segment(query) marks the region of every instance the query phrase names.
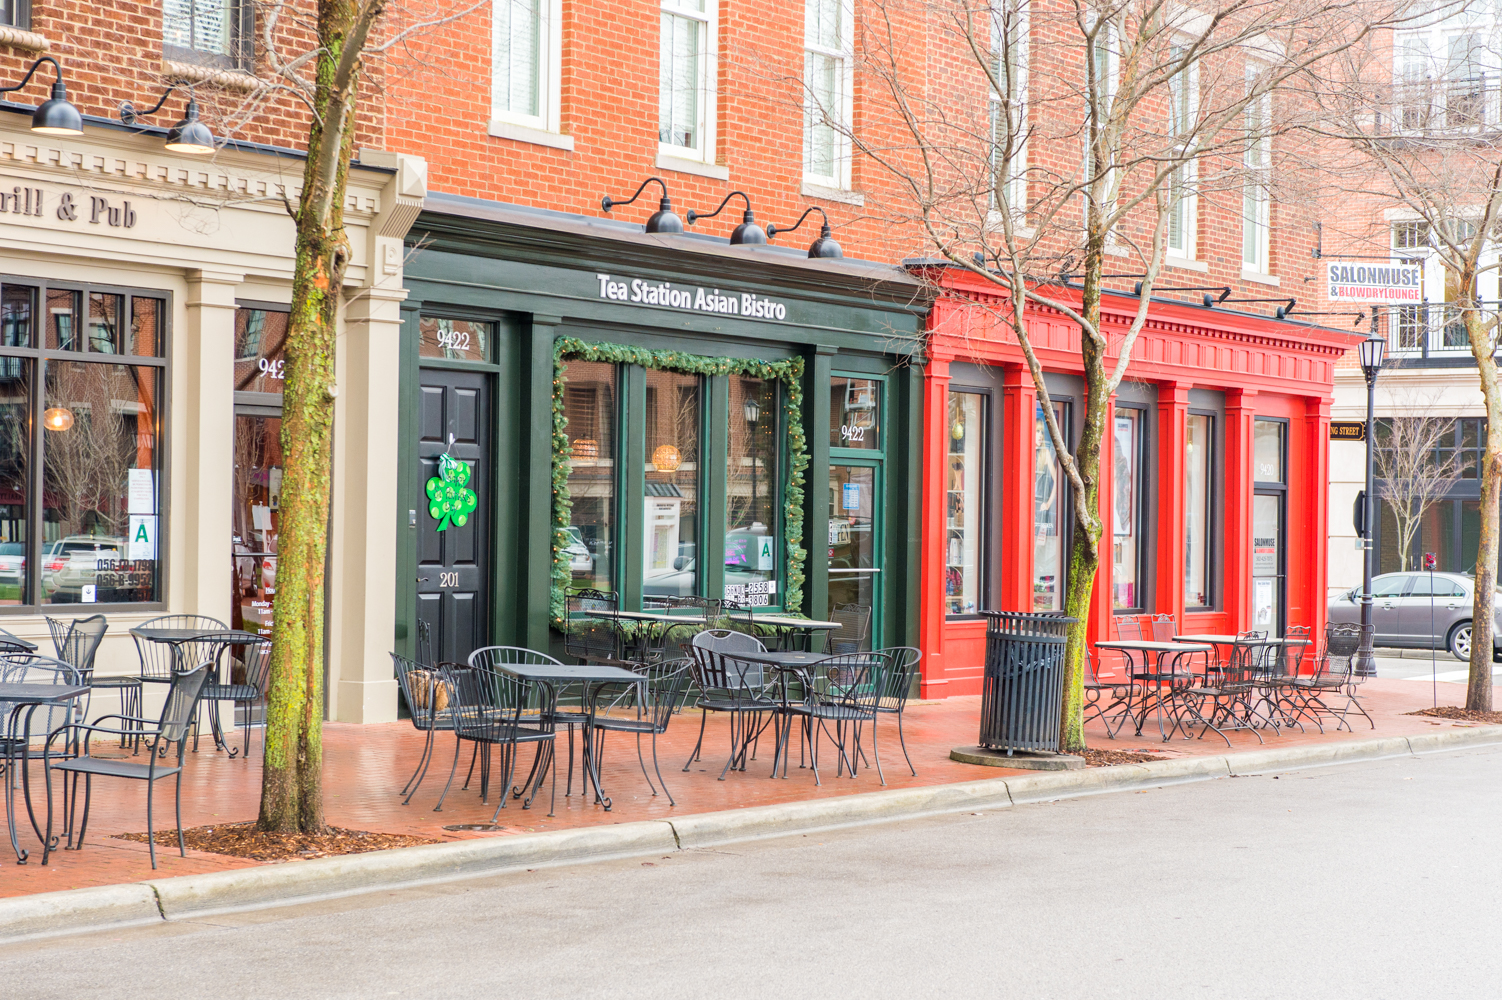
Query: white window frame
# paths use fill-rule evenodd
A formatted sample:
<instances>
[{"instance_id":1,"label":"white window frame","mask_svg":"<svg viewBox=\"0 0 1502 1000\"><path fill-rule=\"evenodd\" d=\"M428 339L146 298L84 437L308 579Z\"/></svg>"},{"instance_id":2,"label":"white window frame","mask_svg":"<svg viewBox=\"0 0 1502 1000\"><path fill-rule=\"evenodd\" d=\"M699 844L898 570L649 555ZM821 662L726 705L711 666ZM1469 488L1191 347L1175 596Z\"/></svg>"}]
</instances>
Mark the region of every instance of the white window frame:
<instances>
[{"instance_id":1,"label":"white window frame","mask_svg":"<svg viewBox=\"0 0 1502 1000\"><path fill-rule=\"evenodd\" d=\"M502 106L500 82L498 78L502 26L500 17L492 16L491 62L491 119L487 131L492 136L569 149L573 148L572 137L561 135L561 98L562 0L539 0L538 11L541 20L536 69L537 77L538 113L534 115L516 112ZM493 6L510 3L515 0L493 0Z\"/></svg>"},{"instance_id":2,"label":"white window frame","mask_svg":"<svg viewBox=\"0 0 1502 1000\"><path fill-rule=\"evenodd\" d=\"M1396 34L1393 44L1392 75L1395 104L1391 114L1396 130L1413 135L1439 130L1472 131L1502 126L1502 49L1496 5L1473 5L1421 27L1404 29ZM1481 42L1475 58L1466 64L1479 71L1478 87L1481 95L1481 117L1450 121L1451 87L1462 81L1454 78L1460 68L1451 61L1452 42L1466 36L1474 36Z\"/></svg>"},{"instance_id":3,"label":"white window frame","mask_svg":"<svg viewBox=\"0 0 1502 1000\"><path fill-rule=\"evenodd\" d=\"M838 0L842 25L840 49L832 49L815 43L817 32L814 22L815 4L805 3L804 70L804 123L803 174L805 184L840 191L851 190L851 151L848 130L853 119L854 20L852 0ZM813 54L841 60L837 83L839 93L836 99L839 106L833 110L836 123L831 126L835 136L832 174L815 173L811 167L812 140L815 118L822 122L832 109L815 107L810 71Z\"/></svg>"},{"instance_id":4,"label":"white window frame","mask_svg":"<svg viewBox=\"0 0 1502 1000\"><path fill-rule=\"evenodd\" d=\"M1104 105L1100 110L1102 120L1109 118L1119 85L1120 69L1119 57L1120 37L1117 25L1107 20L1104 29L1104 43L1106 47L1106 57ZM1089 181L1094 172L1087 110L1083 124L1083 152L1081 164L1083 177L1082 204L1082 221L1087 221L1090 201ZM1109 201L1103 206L1103 214L1108 215L1116 210L1118 191L1110 195ZM1113 180L1119 182L1119 170L1113 167L1107 176L1108 191ZM1116 246L1114 227L1108 234L1108 250ZM1086 58L1093 64L1097 55L1093 46L1086 52ZM1089 100L1088 80L1084 84L1087 104ZM1101 36L1097 33L1096 44L1101 41Z\"/></svg>"},{"instance_id":5,"label":"white window frame","mask_svg":"<svg viewBox=\"0 0 1502 1000\"><path fill-rule=\"evenodd\" d=\"M1199 111L1200 65L1197 57L1169 81L1170 106L1169 119L1169 133L1179 140L1176 151L1183 154L1197 141L1192 133ZM1183 219L1180 227L1183 246L1176 249L1169 241L1165 256L1176 261L1192 261L1196 259L1198 235L1197 190L1197 159L1191 158L1176 171L1182 193L1179 202L1183 209ZM1170 48L1170 61L1176 61L1184 50L1192 46L1193 40L1183 39L1173 43ZM1181 106L1177 91L1178 87L1187 87L1187 99L1181 113L1189 126L1189 131L1182 131L1185 122L1180 120ZM1169 178L1171 196L1173 187L1173 179ZM1170 226L1168 240L1173 231Z\"/></svg>"},{"instance_id":6,"label":"white window frame","mask_svg":"<svg viewBox=\"0 0 1502 1000\"><path fill-rule=\"evenodd\" d=\"M1247 103L1244 114L1248 133L1254 135L1247 144L1243 157L1242 213L1243 221L1242 269L1244 273L1266 276L1272 275L1270 256L1270 194L1268 183L1271 167L1272 145L1271 133L1272 93L1262 93ZM1253 87L1261 67L1248 63L1246 70L1247 88ZM1253 255L1250 259L1247 252L1249 232L1252 240Z\"/></svg>"},{"instance_id":7,"label":"white window frame","mask_svg":"<svg viewBox=\"0 0 1502 1000\"><path fill-rule=\"evenodd\" d=\"M660 141L661 122L659 128L658 157L714 164L717 156L716 119L718 58L718 0L705 0L705 10L699 11L675 0L661 0L659 13L696 20L701 25L700 46L697 56L698 74L695 130L698 138L693 148ZM661 92L659 88L658 105L660 110Z\"/></svg>"},{"instance_id":8,"label":"white window frame","mask_svg":"<svg viewBox=\"0 0 1502 1000\"><path fill-rule=\"evenodd\" d=\"M1013 125L1022 136L1022 140L1014 155L1005 183L1007 201L1015 218L1025 218L1027 203L1027 175L1029 160L1028 118L1029 106L1030 42L1030 13L1028 0L1006 0L1005 9L1017 17L1014 92L1012 96L1014 120ZM992 211L998 212L1003 209L997 198L997 153L997 125L1003 112L1001 95L993 86L988 86L991 138L990 186ZM1002 43L1000 18L993 12L991 40L993 54L1001 52ZM994 71L998 79L1002 76L1000 55L993 55Z\"/></svg>"}]
</instances>

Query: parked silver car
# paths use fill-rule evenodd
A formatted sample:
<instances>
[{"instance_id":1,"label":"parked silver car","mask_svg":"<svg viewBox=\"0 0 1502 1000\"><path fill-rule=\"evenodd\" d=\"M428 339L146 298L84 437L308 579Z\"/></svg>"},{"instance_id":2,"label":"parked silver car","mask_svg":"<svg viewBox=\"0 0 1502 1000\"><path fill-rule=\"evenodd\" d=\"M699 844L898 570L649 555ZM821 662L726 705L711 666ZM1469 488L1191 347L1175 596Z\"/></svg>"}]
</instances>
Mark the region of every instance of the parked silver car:
<instances>
[{"instance_id":1,"label":"parked silver car","mask_svg":"<svg viewBox=\"0 0 1502 1000\"><path fill-rule=\"evenodd\" d=\"M1376 646L1447 649L1459 659L1469 660L1473 612L1474 579L1469 575L1444 572L1385 573L1373 579L1373 609L1374 641ZM1361 591L1359 587L1331 599L1328 608L1329 621L1339 623L1359 623L1361 618ZM1494 595L1494 659L1502 650L1502 589Z\"/></svg>"}]
</instances>

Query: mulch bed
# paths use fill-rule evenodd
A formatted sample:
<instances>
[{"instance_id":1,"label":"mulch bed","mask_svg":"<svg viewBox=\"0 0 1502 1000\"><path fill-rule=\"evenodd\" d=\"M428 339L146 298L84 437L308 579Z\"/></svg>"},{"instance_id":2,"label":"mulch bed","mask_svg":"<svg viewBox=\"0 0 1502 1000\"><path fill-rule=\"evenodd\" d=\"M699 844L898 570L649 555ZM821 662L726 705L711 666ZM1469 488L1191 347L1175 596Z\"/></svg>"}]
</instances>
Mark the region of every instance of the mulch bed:
<instances>
[{"instance_id":1,"label":"mulch bed","mask_svg":"<svg viewBox=\"0 0 1502 1000\"><path fill-rule=\"evenodd\" d=\"M196 827L184 831L186 846L192 850L268 862L284 862L444 842L417 836L368 832L331 827L326 834L281 834L256 831L252 822ZM157 847L177 848L176 830L155 831ZM115 835L117 839L147 844L146 833L139 832Z\"/></svg>"},{"instance_id":2,"label":"mulch bed","mask_svg":"<svg viewBox=\"0 0 1502 1000\"><path fill-rule=\"evenodd\" d=\"M1095 767L1148 762L1169 759L1165 757L1142 752L1113 750L1104 750L1088 748L1083 753L1087 767Z\"/></svg>"},{"instance_id":3,"label":"mulch bed","mask_svg":"<svg viewBox=\"0 0 1502 1000\"><path fill-rule=\"evenodd\" d=\"M1444 706L1435 708L1428 708L1404 714L1415 716L1423 716L1456 721L1490 724L1502 724L1502 712L1494 711L1489 712L1476 710L1469 710L1454 706Z\"/></svg>"}]
</instances>

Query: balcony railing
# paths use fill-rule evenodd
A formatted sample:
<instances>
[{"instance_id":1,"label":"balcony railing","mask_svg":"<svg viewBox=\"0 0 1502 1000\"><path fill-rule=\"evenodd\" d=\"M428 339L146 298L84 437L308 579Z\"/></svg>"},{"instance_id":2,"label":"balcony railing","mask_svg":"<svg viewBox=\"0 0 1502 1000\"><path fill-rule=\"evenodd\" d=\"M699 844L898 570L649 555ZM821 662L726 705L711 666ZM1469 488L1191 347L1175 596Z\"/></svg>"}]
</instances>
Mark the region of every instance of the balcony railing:
<instances>
[{"instance_id":1,"label":"balcony railing","mask_svg":"<svg viewBox=\"0 0 1502 1000\"><path fill-rule=\"evenodd\" d=\"M1420 305L1392 307L1385 310L1389 353L1396 358L1445 357L1470 356L1470 345L1461 310L1452 304L1424 304ZM1497 302L1480 304L1479 311L1484 323L1495 329L1502 312Z\"/></svg>"},{"instance_id":2,"label":"balcony railing","mask_svg":"<svg viewBox=\"0 0 1502 1000\"><path fill-rule=\"evenodd\" d=\"M1483 74L1458 80L1402 82L1394 87L1391 126L1396 134L1425 134L1489 131L1502 126L1502 77L1497 74Z\"/></svg>"}]
</instances>

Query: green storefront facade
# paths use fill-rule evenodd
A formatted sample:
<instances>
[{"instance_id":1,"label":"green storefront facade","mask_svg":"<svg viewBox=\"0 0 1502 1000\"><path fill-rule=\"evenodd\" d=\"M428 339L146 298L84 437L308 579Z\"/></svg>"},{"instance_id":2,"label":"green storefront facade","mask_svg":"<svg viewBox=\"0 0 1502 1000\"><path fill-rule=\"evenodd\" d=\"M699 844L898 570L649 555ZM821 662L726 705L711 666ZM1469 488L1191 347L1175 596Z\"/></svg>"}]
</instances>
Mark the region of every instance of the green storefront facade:
<instances>
[{"instance_id":1,"label":"green storefront facade","mask_svg":"<svg viewBox=\"0 0 1502 1000\"><path fill-rule=\"evenodd\" d=\"M824 618L835 603L870 606L873 645L916 645L924 289L901 269L854 260L809 260L802 251L692 235L645 234L643 226L434 194L408 236L399 400L396 649L417 655L420 620L430 629L431 656L460 660L477 645L502 644L562 651L557 628L567 592L588 588L612 592L625 610L667 595L721 598ZM459 504L444 521L443 500L473 490L473 511Z\"/></svg>"}]
</instances>

